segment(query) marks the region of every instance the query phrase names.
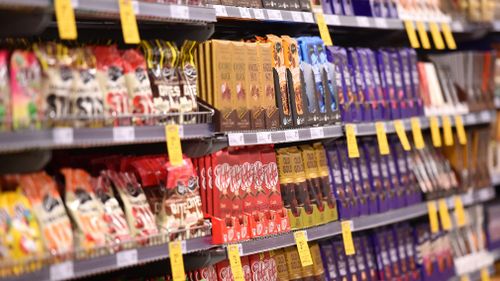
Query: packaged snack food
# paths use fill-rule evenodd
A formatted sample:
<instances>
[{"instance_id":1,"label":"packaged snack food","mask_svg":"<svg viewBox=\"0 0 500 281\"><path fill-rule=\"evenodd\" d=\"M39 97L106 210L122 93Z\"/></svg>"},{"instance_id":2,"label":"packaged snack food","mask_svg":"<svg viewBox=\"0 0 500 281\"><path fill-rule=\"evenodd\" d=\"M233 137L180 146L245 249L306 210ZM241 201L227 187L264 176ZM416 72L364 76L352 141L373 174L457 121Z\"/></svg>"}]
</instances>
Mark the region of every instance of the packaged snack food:
<instances>
[{"instance_id":1,"label":"packaged snack food","mask_svg":"<svg viewBox=\"0 0 500 281\"><path fill-rule=\"evenodd\" d=\"M9 52L5 50L0 50L0 130L8 130L12 128L11 120L12 118L12 109L10 93L9 72L9 62L8 60L9 56Z\"/></svg>"},{"instance_id":2,"label":"packaged snack food","mask_svg":"<svg viewBox=\"0 0 500 281\"><path fill-rule=\"evenodd\" d=\"M183 44L180 51L180 62L179 69L181 81L180 82L182 91L182 95L180 99L181 107L181 112L192 112L198 110L197 99L197 85L198 75L196 70L195 59L195 51L198 45L199 44L195 41L186 40ZM193 122L195 120L184 120L189 122Z\"/></svg>"}]
</instances>

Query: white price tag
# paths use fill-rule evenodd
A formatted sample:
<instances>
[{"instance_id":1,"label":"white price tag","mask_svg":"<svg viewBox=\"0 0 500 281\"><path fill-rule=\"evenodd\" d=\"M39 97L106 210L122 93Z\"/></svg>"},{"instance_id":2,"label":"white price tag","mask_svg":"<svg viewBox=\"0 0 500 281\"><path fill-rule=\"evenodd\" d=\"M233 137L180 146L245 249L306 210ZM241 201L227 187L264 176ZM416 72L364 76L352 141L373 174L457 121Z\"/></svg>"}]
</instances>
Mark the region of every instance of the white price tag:
<instances>
[{"instance_id":1,"label":"white price tag","mask_svg":"<svg viewBox=\"0 0 500 281\"><path fill-rule=\"evenodd\" d=\"M212 6L214 7L216 14L216 16L221 17L227 17L228 15L227 11L225 6L217 5Z\"/></svg>"},{"instance_id":2,"label":"white price tag","mask_svg":"<svg viewBox=\"0 0 500 281\"><path fill-rule=\"evenodd\" d=\"M316 139L324 138L324 129L320 127L316 128L310 128L310 130L311 138Z\"/></svg>"},{"instance_id":3,"label":"white price tag","mask_svg":"<svg viewBox=\"0 0 500 281\"><path fill-rule=\"evenodd\" d=\"M269 9L271 10L266 10L267 12L268 18L269 20L282 21L283 19L281 12L282 11L276 10Z\"/></svg>"},{"instance_id":4,"label":"white price tag","mask_svg":"<svg viewBox=\"0 0 500 281\"><path fill-rule=\"evenodd\" d=\"M118 142L131 141L135 140L135 132L134 127L129 126L126 126L122 127L114 127L113 130L113 140Z\"/></svg>"},{"instance_id":5,"label":"white price tag","mask_svg":"<svg viewBox=\"0 0 500 281\"><path fill-rule=\"evenodd\" d=\"M357 25L360 27L370 27L370 25L369 18L367 17L361 16L357 16L356 19Z\"/></svg>"},{"instance_id":6,"label":"white price tag","mask_svg":"<svg viewBox=\"0 0 500 281\"><path fill-rule=\"evenodd\" d=\"M302 13L300 12L295 11L291 11L292 18L294 22L303 22L304 20L303 21Z\"/></svg>"},{"instance_id":7,"label":"white price tag","mask_svg":"<svg viewBox=\"0 0 500 281\"><path fill-rule=\"evenodd\" d=\"M181 243L181 249L183 254L186 254L187 252L187 245L185 240L182 240Z\"/></svg>"},{"instance_id":8,"label":"white price tag","mask_svg":"<svg viewBox=\"0 0 500 281\"><path fill-rule=\"evenodd\" d=\"M270 132L258 132L257 134L256 132L257 139L257 143L260 144L265 144L272 143L272 139L271 134Z\"/></svg>"},{"instance_id":9,"label":"white price tag","mask_svg":"<svg viewBox=\"0 0 500 281\"><path fill-rule=\"evenodd\" d=\"M239 11L241 18L251 18L252 16L251 17L250 9L248 8L243 7L239 7Z\"/></svg>"},{"instance_id":10,"label":"white price tag","mask_svg":"<svg viewBox=\"0 0 500 281\"><path fill-rule=\"evenodd\" d=\"M73 143L74 137L74 135L73 128L54 128L52 132L53 138L53 142L56 144L69 144Z\"/></svg>"},{"instance_id":11,"label":"white price tag","mask_svg":"<svg viewBox=\"0 0 500 281\"><path fill-rule=\"evenodd\" d=\"M387 19L383 18L377 18L379 17L373 19L375 19L375 26L378 28L388 28L388 24Z\"/></svg>"},{"instance_id":12,"label":"white price tag","mask_svg":"<svg viewBox=\"0 0 500 281\"><path fill-rule=\"evenodd\" d=\"M476 115L472 113L473 114L468 114L465 116L465 120L464 120L467 124L471 125L469 124L476 124L478 120L477 121L477 117Z\"/></svg>"},{"instance_id":13,"label":"white price tag","mask_svg":"<svg viewBox=\"0 0 500 281\"><path fill-rule=\"evenodd\" d=\"M138 1L134 0L131 1L133 9L135 14L138 15L140 14L140 6Z\"/></svg>"},{"instance_id":14,"label":"white price tag","mask_svg":"<svg viewBox=\"0 0 500 281\"><path fill-rule=\"evenodd\" d=\"M285 130L285 137L286 141L298 141L299 139L299 134L298 130Z\"/></svg>"},{"instance_id":15,"label":"white price tag","mask_svg":"<svg viewBox=\"0 0 500 281\"><path fill-rule=\"evenodd\" d=\"M228 137L229 146L241 146L245 144L244 139L244 134L240 133L230 133L229 132Z\"/></svg>"},{"instance_id":16,"label":"white price tag","mask_svg":"<svg viewBox=\"0 0 500 281\"><path fill-rule=\"evenodd\" d=\"M189 8L188 6L176 5L171 5L170 8L172 17L176 18L185 19L189 19Z\"/></svg>"},{"instance_id":17,"label":"white price tag","mask_svg":"<svg viewBox=\"0 0 500 281\"><path fill-rule=\"evenodd\" d=\"M482 111L480 114L480 118L482 122L489 122L490 120L490 112L488 111Z\"/></svg>"},{"instance_id":18,"label":"white price tag","mask_svg":"<svg viewBox=\"0 0 500 281\"><path fill-rule=\"evenodd\" d=\"M253 9L254 14L255 18L261 20L265 20L266 18L264 14L264 11L261 9Z\"/></svg>"},{"instance_id":19,"label":"white price tag","mask_svg":"<svg viewBox=\"0 0 500 281\"><path fill-rule=\"evenodd\" d=\"M74 266L72 261L68 261L56 264L55 264L50 267L50 280L53 281L64 280L73 278L74 274Z\"/></svg>"},{"instance_id":20,"label":"white price tag","mask_svg":"<svg viewBox=\"0 0 500 281\"><path fill-rule=\"evenodd\" d=\"M327 24L328 25L332 25L337 26L341 25L340 18L338 15L325 15L325 20Z\"/></svg>"},{"instance_id":21,"label":"white price tag","mask_svg":"<svg viewBox=\"0 0 500 281\"><path fill-rule=\"evenodd\" d=\"M138 258L138 254L136 249L131 249L133 250L127 250L116 253L116 262L118 267L123 267L137 264Z\"/></svg>"},{"instance_id":22,"label":"white price tag","mask_svg":"<svg viewBox=\"0 0 500 281\"><path fill-rule=\"evenodd\" d=\"M71 0L71 2L73 9L74 9L78 8L79 4L79 0Z\"/></svg>"},{"instance_id":23,"label":"white price tag","mask_svg":"<svg viewBox=\"0 0 500 281\"><path fill-rule=\"evenodd\" d=\"M304 22L311 23L315 23L315 21L312 13L307 12L303 12L302 14L304 21Z\"/></svg>"}]
</instances>

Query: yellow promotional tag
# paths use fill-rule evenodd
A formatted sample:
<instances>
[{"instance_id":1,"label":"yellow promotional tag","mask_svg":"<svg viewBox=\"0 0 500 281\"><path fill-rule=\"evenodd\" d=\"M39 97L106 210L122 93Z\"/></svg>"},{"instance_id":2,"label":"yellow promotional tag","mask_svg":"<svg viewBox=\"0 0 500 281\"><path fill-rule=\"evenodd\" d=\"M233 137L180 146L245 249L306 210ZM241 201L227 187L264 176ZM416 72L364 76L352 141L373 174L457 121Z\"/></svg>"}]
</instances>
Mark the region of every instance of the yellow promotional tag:
<instances>
[{"instance_id":1,"label":"yellow promotional tag","mask_svg":"<svg viewBox=\"0 0 500 281\"><path fill-rule=\"evenodd\" d=\"M444 144L447 146L452 146L454 143L452 132L451 122L449 116L443 116L442 119L443 132Z\"/></svg>"},{"instance_id":2,"label":"yellow promotional tag","mask_svg":"<svg viewBox=\"0 0 500 281\"><path fill-rule=\"evenodd\" d=\"M326 46L332 46L333 44L329 30L327 25L325 21L323 13L315 13L316 22L320 33L320 35L323 41Z\"/></svg>"},{"instance_id":3,"label":"yellow promotional tag","mask_svg":"<svg viewBox=\"0 0 500 281\"><path fill-rule=\"evenodd\" d=\"M306 231L302 230L304 231L298 231L294 232L294 236L298 251L302 267L313 265L312 255L311 254L309 246L307 240L307 236Z\"/></svg>"},{"instance_id":4,"label":"yellow promotional tag","mask_svg":"<svg viewBox=\"0 0 500 281\"><path fill-rule=\"evenodd\" d=\"M434 46L437 48L435 49L441 50L445 49L445 45L441 34L440 31L438 24L434 22L430 22L429 25L430 30L432 38L433 38Z\"/></svg>"},{"instance_id":5,"label":"yellow promotional tag","mask_svg":"<svg viewBox=\"0 0 500 281\"><path fill-rule=\"evenodd\" d=\"M60 39L67 40L73 40L77 39L77 31L74 10L72 5L71 0L54 0L54 5L56 18L58 26L58 30Z\"/></svg>"},{"instance_id":6,"label":"yellow promotional tag","mask_svg":"<svg viewBox=\"0 0 500 281\"><path fill-rule=\"evenodd\" d=\"M466 225L465 213L463 204L462 200L460 196L455 196L454 198L455 212L457 223L458 226L461 227Z\"/></svg>"},{"instance_id":7,"label":"yellow promotional tag","mask_svg":"<svg viewBox=\"0 0 500 281\"><path fill-rule=\"evenodd\" d=\"M427 201L428 212L430 225L431 231L432 233L436 233L439 232L439 223L437 213L436 205L435 201L429 201L428 203Z\"/></svg>"},{"instance_id":8,"label":"yellow promotional tag","mask_svg":"<svg viewBox=\"0 0 500 281\"><path fill-rule=\"evenodd\" d=\"M348 150L348 154L349 158L358 158L360 157L356 136L356 128L354 124L346 124L345 127L346 135Z\"/></svg>"},{"instance_id":9,"label":"yellow promotional tag","mask_svg":"<svg viewBox=\"0 0 500 281\"><path fill-rule=\"evenodd\" d=\"M466 145L467 143L467 139L463 123L462 116L458 115L456 116L455 117L455 127L457 132L458 140L461 145Z\"/></svg>"},{"instance_id":10,"label":"yellow promotional tag","mask_svg":"<svg viewBox=\"0 0 500 281\"><path fill-rule=\"evenodd\" d=\"M400 120L395 120L394 122L394 126L399 139L401 143L403 148L405 151L409 151L411 149L409 141L407 137L404 125L402 121Z\"/></svg>"},{"instance_id":11,"label":"yellow promotional tag","mask_svg":"<svg viewBox=\"0 0 500 281\"><path fill-rule=\"evenodd\" d=\"M452 227L451 223L451 219L449 213L448 207L446 202L445 199L441 199L438 201L439 209L439 215L443 229L446 230L450 230Z\"/></svg>"},{"instance_id":12,"label":"yellow promotional tag","mask_svg":"<svg viewBox=\"0 0 500 281\"><path fill-rule=\"evenodd\" d=\"M120 19L121 21L122 31L125 43L130 44L136 44L140 43L140 39L138 27L134 10L132 4L131 0L119 0Z\"/></svg>"},{"instance_id":13,"label":"yellow promotional tag","mask_svg":"<svg viewBox=\"0 0 500 281\"><path fill-rule=\"evenodd\" d=\"M417 49L415 48L420 48L420 44L418 40L416 32L415 27L412 21L408 20L407 19L404 23L407 34L412 48Z\"/></svg>"},{"instance_id":14,"label":"yellow promotional tag","mask_svg":"<svg viewBox=\"0 0 500 281\"><path fill-rule=\"evenodd\" d=\"M490 276L488 268L485 268L481 269L481 281L490 281Z\"/></svg>"},{"instance_id":15,"label":"yellow promotional tag","mask_svg":"<svg viewBox=\"0 0 500 281\"><path fill-rule=\"evenodd\" d=\"M178 166L182 165L183 161L182 150L180 138L179 133L179 125L170 124L165 126L165 130L167 146L168 155L170 163L174 166Z\"/></svg>"},{"instance_id":16,"label":"yellow promotional tag","mask_svg":"<svg viewBox=\"0 0 500 281\"><path fill-rule=\"evenodd\" d=\"M168 243L169 251L169 255L173 281L184 281L186 277L184 266L181 241L173 241Z\"/></svg>"},{"instance_id":17,"label":"yellow promotional tag","mask_svg":"<svg viewBox=\"0 0 500 281\"><path fill-rule=\"evenodd\" d=\"M470 281L469 277L467 276L469 275L463 275L460 277L460 281Z\"/></svg>"},{"instance_id":18,"label":"yellow promotional tag","mask_svg":"<svg viewBox=\"0 0 500 281\"><path fill-rule=\"evenodd\" d=\"M231 244L227 246L227 252L233 278L234 281L245 281L240 255L239 248L239 244Z\"/></svg>"},{"instance_id":19,"label":"yellow promotional tag","mask_svg":"<svg viewBox=\"0 0 500 281\"><path fill-rule=\"evenodd\" d=\"M345 250L345 254L348 256L356 254L355 253L355 249L353 241L351 227L352 221L348 220L350 221L341 221L341 226L343 242Z\"/></svg>"},{"instance_id":20,"label":"yellow promotional tag","mask_svg":"<svg viewBox=\"0 0 500 281\"><path fill-rule=\"evenodd\" d=\"M421 44L422 44L422 48L426 49L430 49L431 48L430 41L428 35L426 31L425 25L423 22L419 21L416 22L417 29L419 36Z\"/></svg>"},{"instance_id":21,"label":"yellow promotional tag","mask_svg":"<svg viewBox=\"0 0 500 281\"><path fill-rule=\"evenodd\" d=\"M442 31L444 36L444 38L449 49L453 50L457 48L455 40L451 31L450 27L448 23L442 23L441 26Z\"/></svg>"},{"instance_id":22,"label":"yellow promotional tag","mask_svg":"<svg viewBox=\"0 0 500 281\"><path fill-rule=\"evenodd\" d=\"M377 136L379 151L381 155L388 155L390 152L389 146L384 124L383 122L376 122L375 124Z\"/></svg>"},{"instance_id":23,"label":"yellow promotional tag","mask_svg":"<svg viewBox=\"0 0 500 281\"><path fill-rule=\"evenodd\" d=\"M415 145L416 148L418 149L422 149L425 147L425 143L423 137L420 124L420 120L416 117L412 117L414 118L411 118L411 123L413 138Z\"/></svg>"},{"instance_id":24,"label":"yellow promotional tag","mask_svg":"<svg viewBox=\"0 0 500 281\"><path fill-rule=\"evenodd\" d=\"M437 117L433 116L429 118L430 123L430 127L432 140L434 147L441 147L442 145L442 141L439 126L439 122Z\"/></svg>"}]
</instances>

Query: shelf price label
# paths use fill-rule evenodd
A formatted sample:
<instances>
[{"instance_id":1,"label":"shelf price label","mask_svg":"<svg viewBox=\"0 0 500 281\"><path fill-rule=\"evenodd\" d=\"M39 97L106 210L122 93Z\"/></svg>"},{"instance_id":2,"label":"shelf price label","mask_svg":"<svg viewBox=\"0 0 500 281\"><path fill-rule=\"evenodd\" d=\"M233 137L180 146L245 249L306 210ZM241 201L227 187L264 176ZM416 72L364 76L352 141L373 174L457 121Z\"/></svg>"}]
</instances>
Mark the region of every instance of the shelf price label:
<instances>
[{"instance_id":1,"label":"shelf price label","mask_svg":"<svg viewBox=\"0 0 500 281\"><path fill-rule=\"evenodd\" d=\"M415 49L420 48L420 44L418 40L417 35L413 21L407 20L406 21L405 19L404 24L407 34L409 40L411 45L411 47Z\"/></svg>"},{"instance_id":2,"label":"shelf price label","mask_svg":"<svg viewBox=\"0 0 500 281\"><path fill-rule=\"evenodd\" d=\"M428 35L426 31L425 25L423 22L419 21L416 22L417 29L422 47L424 49L429 49L431 48L430 41Z\"/></svg>"},{"instance_id":3,"label":"shelf price label","mask_svg":"<svg viewBox=\"0 0 500 281\"><path fill-rule=\"evenodd\" d=\"M401 143L404 150L407 151L411 150L410 144L405 130L404 123L401 121L403 120L395 120L394 122L394 126L399 139Z\"/></svg>"},{"instance_id":4,"label":"shelf price label","mask_svg":"<svg viewBox=\"0 0 500 281\"><path fill-rule=\"evenodd\" d=\"M332 46L333 44L331 36L327 25L324 17L323 13L315 13L316 23L317 23L321 38L323 39L325 45L328 46Z\"/></svg>"},{"instance_id":5,"label":"shelf price label","mask_svg":"<svg viewBox=\"0 0 500 281\"><path fill-rule=\"evenodd\" d=\"M379 151L381 155L388 155L390 152L384 123L382 122L376 122L375 124L377 137L378 143Z\"/></svg>"},{"instance_id":6,"label":"shelf price label","mask_svg":"<svg viewBox=\"0 0 500 281\"><path fill-rule=\"evenodd\" d=\"M311 254L309 246L307 240L308 242L307 234L305 230L301 230L303 231L298 231L294 232L294 237L302 266L303 267L313 265L312 255Z\"/></svg>"},{"instance_id":7,"label":"shelf price label","mask_svg":"<svg viewBox=\"0 0 500 281\"><path fill-rule=\"evenodd\" d=\"M451 122L449 116L443 116L442 118L443 132L444 144L447 146L452 146L454 143L452 132Z\"/></svg>"},{"instance_id":8,"label":"shelf price label","mask_svg":"<svg viewBox=\"0 0 500 281\"><path fill-rule=\"evenodd\" d=\"M436 233L439 232L439 224L437 212L436 203L435 201L428 201L427 204L429 219L431 231L432 233Z\"/></svg>"},{"instance_id":9,"label":"shelf price label","mask_svg":"<svg viewBox=\"0 0 500 281\"><path fill-rule=\"evenodd\" d=\"M121 21L122 31L125 43L130 44L136 44L140 43L140 37L136 18L133 6L131 0L119 0L120 19Z\"/></svg>"},{"instance_id":10,"label":"shelf price label","mask_svg":"<svg viewBox=\"0 0 500 281\"><path fill-rule=\"evenodd\" d=\"M56 281L61 280L65 280L70 279L74 277L74 265L72 261L65 261L67 262L63 262L55 264L50 266L49 275L50 273L50 280Z\"/></svg>"},{"instance_id":11,"label":"shelf price label","mask_svg":"<svg viewBox=\"0 0 500 281\"><path fill-rule=\"evenodd\" d=\"M54 128L52 132L53 140L54 144L69 144L73 143L74 139L74 135L73 128Z\"/></svg>"},{"instance_id":12,"label":"shelf price label","mask_svg":"<svg viewBox=\"0 0 500 281\"><path fill-rule=\"evenodd\" d=\"M71 0L54 0L55 12L58 27L59 37L64 40L73 40L77 39L77 32L76 23L73 6Z\"/></svg>"},{"instance_id":13,"label":"shelf price label","mask_svg":"<svg viewBox=\"0 0 500 281\"><path fill-rule=\"evenodd\" d=\"M442 145L442 141L439 126L439 122L437 117L435 116L433 116L429 118L430 124L431 136L434 148L435 147L441 147Z\"/></svg>"},{"instance_id":14,"label":"shelf price label","mask_svg":"<svg viewBox=\"0 0 500 281\"><path fill-rule=\"evenodd\" d=\"M352 232L353 224L351 220L346 220L348 221L341 221L341 225L342 235L345 252L346 256L354 255L355 253L355 249L352 236Z\"/></svg>"},{"instance_id":15,"label":"shelf price label","mask_svg":"<svg viewBox=\"0 0 500 281\"><path fill-rule=\"evenodd\" d=\"M227 17L228 15L227 11L225 6L219 5L214 5L213 8L215 9L216 15L216 16L221 17Z\"/></svg>"},{"instance_id":16,"label":"shelf price label","mask_svg":"<svg viewBox=\"0 0 500 281\"><path fill-rule=\"evenodd\" d=\"M311 138L315 139L324 138L324 129L321 127L312 127L314 128L310 128L310 130Z\"/></svg>"},{"instance_id":17,"label":"shelf price label","mask_svg":"<svg viewBox=\"0 0 500 281\"><path fill-rule=\"evenodd\" d=\"M490 276L488 268L485 268L481 269L481 281L490 281Z\"/></svg>"},{"instance_id":18,"label":"shelf price label","mask_svg":"<svg viewBox=\"0 0 500 281\"><path fill-rule=\"evenodd\" d=\"M467 276L469 275L463 275L460 277L460 281L470 281L469 277Z\"/></svg>"},{"instance_id":19,"label":"shelf price label","mask_svg":"<svg viewBox=\"0 0 500 281\"><path fill-rule=\"evenodd\" d=\"M434 44L436 48L436 49L441 50L445 49L445 45L442 37L440 31L439 26L434 22L430 22L429 25L429 27Z\"/></svg>"},{"instance_id":20,"label":"shelf price label","mask_svg":"<svg viewBox=\"0 0 500 281\"><path fill-rule=\"evenodd\" d=\"M188 6L180 5L171 5L170 8L171 12L171 16L174 17L182 19L189 19L189 8Z\"/></svg>"},{"instance_id":21,"label":"shelf price label","mask_svg":"<svg viewBox=\"0 0 500 281\"><path fill-rule=\"evenodd\" d=\"M441 27L444 37L446 44L447 45L449 49L454 50L457 48L455 40L451 31L451 29L448 23L444 22L441 25Z\"/></svg>"},{"instance_id":22,"label":"shelf price label","mask_svg":"<svg viewBox=\"0 0 500 281\"><path fill-rule=\"evenodd\" d=\"M228 141L230 146L240 146L245 144L244 138L244 134L242 133L229 133L228 136Z\"/></svg>"},{"instance_id":23,"label":"shelf price label","mask_svg":"<svg viewBox=\"0 0 500 281\"><path fill-rule=\"evenodd\" d=\"M250 18L252 17L250 11L250 9L245 7L238 7L241 18Z\"/></svg>"},{"instance_id":24,"label":"shelf price label","mask_svg":"<svg viewBox=\"0 0 500 281\"><path fill-rule=\"evenodd\" d=\"M182 242L180 241L173 241L168 244L169 251L170 265L171 265L172 277L174 281L184 281L186 277L184 266L182 248Z\"/></svg>"},{"instance_id":25,"label":"shelf price label","mask_svg":"<svg viewBox=\"0 0 500 281\"><path fill-rule=\"evenodd\" d=\"M165 132L167 145L167 149L169 160L173 166L178 166L182 165L183 161L181 142L179 132L179 126L174 124L170 124L165 126Z\"/></svg>"},{"instance_id":26,"label":"shelf price label","mask_svg":"<svg viewBox=\"0 0 500 281\"><path fill-rule=\"evenodd\" d=\"M458 195L454 197L455 215L456 215L457 225L460 227L465 226L466 222L465 214L462 198Z\"/></svg>"},{"instance_id":27,"label":"shelf price label","mask_svg":"<svg viewBox=\"0 0 500 281\"><path fill-rule=\"evenodd\" d=\"M457 132L458 140L461 145L466 145L467 143L467 139L464 127L463 122L462 116L458 115L456 115L455 118L455 127Z\"/></svg>"},{"instance_id":28,"label":"shelf price label","mask_svg":"<svg viewBox=\"0 0 500 281\"><path fill-rule=\"evenodd\" d=\"M285 130L285 137L286 141L298 141L299 139L299 134L298 130Z\"/></svg>"},{"instance_id":29,"label":"shelf price label","mask_svg":"<svg viewBox=\"0 0 500 281\"><path fill-rule=\"evenodd\" d=\"M135 139L135 131L134 127L130 126L122 126L120 127L114 127L113 130L113 140L117 142L127 142L134 141Z\"/></svg>"},{"instance_id":30,"label":"shelf price label","mask_svg":"<svg viewBox=\"0 0 500 281\"><path fill-rule=\"evenodd\" d=\"M414 118L411 118L411 123L413 138L415 145L416 148L418 149L422 149L425 147L425 143L423 138L420 124L420 120L416 117L412 117Z\"/></svg>"},{"instance_id":31,"label":"shelf price label","mask_svg":"<svg viewBox=\"0 0 500 281\"><path fill-rule=\"evenodd\" d=\"M258 132L256 133L257 143L259 144L263 144L272 143L272 137L270 132Z\"/></svg>"},{"instance_id":32,"label":"shelf price label","mask_svg":"<svg viewBox=\"0 0 500 281\"><path fill-rule=\"evenodd\" d=\"M271 9L267 10L266 10L269 20L282 21L283 19L281 12L282 11Z\"/></svg>"},{"instance_id":33,"label":"shelf price label","mask_svg":"<svg viewBox=\"0 0 500 281\"><path fill-rule=\"evenodd\" d=\"M240 244L231 244L227 246L227 252L234 281L245 281L240 255Z\"/></svg>"},{"instance_id":34,"label":"shelf price label","mask_svg":"<svg viewBox=\"0 0 500 281\"><path fill-rule=\"evenodd\" d=\"M133 249L129 250L126 250L116 253L116 263L118 267L123 267L136 264L138 260L138 256L137 249Z\"/></svg>"},{"instance_id":35,"label":"shelf price label","mask_svg":"<svg viewBox=\"0 0 500 281\"><path fill-rule=\"evenodd\" d=\"M358 158L360 157L356 136L356 128L354 124L346 124L345 127L347 143L348 153L349 158Z\"/></svg>"},{"instance_id":36,"label":"shelf price label","mask_svg":"<svg viewBox=\"0 0 500 281\"><path fill-rule=\"evenodd\" d=\"M447 204L445 199L441 199L439 200L438 201L439 211L439 215L441 222L441 224L444 230L451 230L452 226L451 224L451 220Z\"/></svg>"}]
</instances>

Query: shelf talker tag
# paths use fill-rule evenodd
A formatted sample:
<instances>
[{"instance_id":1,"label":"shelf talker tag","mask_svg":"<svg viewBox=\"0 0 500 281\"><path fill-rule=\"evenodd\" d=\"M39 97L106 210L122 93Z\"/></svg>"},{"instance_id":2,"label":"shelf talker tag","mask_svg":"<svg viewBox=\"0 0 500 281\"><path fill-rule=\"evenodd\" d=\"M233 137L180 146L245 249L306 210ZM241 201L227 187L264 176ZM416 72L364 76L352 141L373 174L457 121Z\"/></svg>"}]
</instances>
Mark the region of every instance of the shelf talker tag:
<instances>
[{"instance_id":1,"label":"shelf talker tag","mask_svg":"<svg viewBox=\"0 0 500 281\"><path fill-rule=\"evenodd\" d=\"M314 264L313 263L312 256L310 250L307 240L307 234L305 230L301 230L303 231L298 231L294 232L294 236L297 248L302 266L303 267L309 266Z\"/></svg>"},{"instance_id":2,"label":"shelf talker tag","mask_svg":"<svg viewBox=\"0 0 500 281\"><path fill-rule=\"evenodd\" d=\"M490 274L488 268L485 268L481 269L481 281L490 281Z\"/></svg>"},{"instance_id":3,"label":"shelf talker tag","mask_svg":"<svg viewBox=\"0 0 500 281\"><path fill-rule=\"evenodd\" d=\"M351 230L352 221L348 220L349 221L341 221L341 225L343 242L344 246L346 256L354 255L355 253L355 249L352 236L352 228Z\"/></svg>"},{"instance_id":4,"label":"shelf talker tag","mask_svg":"<svg viewBox=\"0 0 500 281\"><path fill-rule=\"evenodd\" d=\"M427 202L428 211L430 226L432 234L433 233L435 233L439 232L439 224L437 212L436 203L435 201L431 201Z\"/></svg>"},{"instance_id":5,"label":"shelf talker tag","mask_svg":"<svg viewBox=\"0 0 500 281\"><path fill-rule=\"evenodd\" d=\"M347 141L348 153L349 158L358 158L360 157L356 136L356 128L354 124L345 124L346 137Z\"/></svg>"},{"instance_id":6,"label":"shelf talker tag","mask_svg":"<svg viewBox=\"0 0 500 281\"><path fill-rule=\"evenodd\" d=\"M425 143L423 138L421 129L420 122L419 118L415 117L414 117L412 118L411 119L411 123L413 138L415 145L416 148L418 149L422 149L425 147Z\"/></svg>"},{"instance_id":7,"label":"shelf talker tag","mask_svg":"<svg viewBox=\"0 0 500 281\"><path fill-rule=\"evenodd\" d=\"M179 126L174 124L170 124L165 126L165 131L167 146L167 150L170 163L174 166L178 166L182 165L183 161L182 150L180 138L179 133Z\"/></svg>"},{"instance_id":8,"label":"shelf talker tag","mask_svg":"<svg viewBox=\"0 0 500 281\"><path fill-rule=\"evenodd\" d=\"M455 40L451 31L451 29L448 23L444 22L441 25L442 33L443 31L444 38L448 47L448 49L455 50L457 47Z\"/></svg>"},{"instance_id":9,"label":"shelf talker tag","mask_svg":"<svg viewBox=\"0 0 500 281\"><path fill-rule=\"evenodd\" d=\"M429 49L431 48L430 41L428 35L426 31L425 25L423 22L419 21L416 22L417 29L422 47L424 49Z\"/></svg>"},{"instance_id":10,"label":"shelf talker tag","mask_svg":"<svg viewBox=\"0 0 500 281\"><path fill-rule=\"evenodd\" d=\"M77 39L77 30L75 17L74 10L72 5L71 0L54 0L55 12L58 28L59 35L60 39L67 40L73 40Z\"/></svg>"},{"instance_id":11,"label":"shelf talker tag","mask_svg":"<svg viewBox=\"0 0 500 281\"><path fill-rule=\"evenodd\" d=\"M445 199L440 199L439 201L438 199L439 211L439 215L441 222L441 224L444 230L451 230L452 226L451 223L451 219L449 213L448 207Z\"/></svg>"},{"instance_id":12,"label":"shelf talker tag","mask_svg":"<svg viewBox=\"0 0 500 281\"><path fill-rule=\"evenodd\" d=\"M451 122L449 116L443 116L442 118L443 134L444 142L445 146L452 146L454 143L452 132Z\"/></svg>"},{"instance_id":13,"label":"shelf talker tag","mask_svg":"<svg viewBox=\"0 0 500 281\"><path fill-rule=\"evenodd\" d=\"M240 255L239 248L239 244L231 244L227 246L227 252L234 281L245 281Z\"/></svg>"},{"instance_id":14,"label":"shelf talker tag","mask_svg":"<svg viewBox=\"0 0 500 281\"><path fill-rule=\"evenodd\" d=\"M463 122L462 116L458 115L456 115L455 118L455 127L457 132L458 140L461 145L466 145L467 143L467 139L464 127Z\"/></svg>"},{"instance_id":15,"label":"shelf talker tag","mask_svg":"<svg viewBox=\"0 0 500 281\"><path fill-rule=\"evenodd\" d=\"M436 49L441 50L445 49L445 45L442 37L440 31L438 24L434 22L430 22L429 25L430 30L433 41L436 48Z\"/></svg>"},{"instance_id":16,"label":"shelf talker tag","mask_svg":"<svg viewBox=\"0 0 500 281\"><path fill-rule=\"evenodd\" d=\"M406 134L404 123L403 124L402 120L395 120L394 122L394 126L399 139L401 143L404 150L407 151L411 150L410 144Z\"/></svg>"},{"instance_id":17,"label":"shelf talker tag","mask_svg":"<svg viewBox=\"0 0 500 281\"><path fill-rule=\"evenodd\" d=\"M119 2L120 17L123 36L125 43L130 44L136 44L140 43L140 37L136 18L134 9L131 0L118 0Z\"/></svg>"},{"instance_id":18,"label":"shelf talker tag","mask_svg":"<svg viewBox=\"0 0 500 281\"><path fill-rule=\"evenodd\" d=\"M412 21L408 20L407 20L403 22L411 45L411 47L415 49L420 48L420 44L418 40L414 24Z\"/></svg>"},{"instance_id":19,"label":"shelf talker tag","mask_svg":"<svg viewBox=\"0 0 500 281\"><path fill-rule=\"evenodd\" d=\"M186 277L184 266L182 250L182 242L180 241L173 241L168 243L169 251L169 255L171 268L172 276L173 281L184 281Z\"/></svg>"},{"instance_id":20,"label":"shelf talker tag","mask_svg":"<svg viewBox=\"0 0 500 281\"><path fill-rule=\"evenodd\" d=\"M333 44L329 30L324 17L323 13L315 13L316 22L320 33L320 35L323 41L326 46L332 46Z\"/></svg>"},{"instance_id":21,"label":"shelf talker tag","mask_svg":"<svg viewBox=\"0 0 500 281\"><path fill-rule=\"evenodd\" d=\"M388 155L390 152L384 123L382 122L376 122L375 125L377 136L379 151L381 155Z\"/></svg>"},{"instance_id":22,"label":"shelf talker tag","mask_svg":"<svg viewBox=\"0 0 500 281\"><path fill-rule=\"evenodd\" d=\"M431 134L432 140L434 147L441 147L442 145L442 141L439 126L439 122L437 117L436 116L432 116L429 118Z\"/></svg>"},{"instance_id":23,"label":"shelf talker tag","mask_svg":"<svg viewBox=\"0 0 500 281\"><path fill-rule=\"evenodd\" d=\"M464 208L462 200L460 196L456 195L454 198L455 212L457 223L458 226L461 227L466 225L466 221Z\"/></svg>"}]
</instances>

